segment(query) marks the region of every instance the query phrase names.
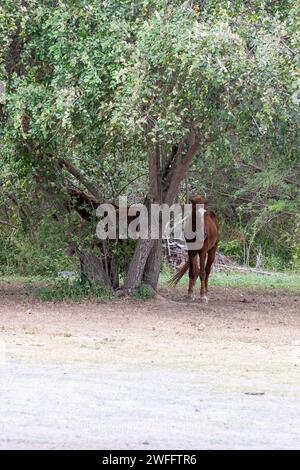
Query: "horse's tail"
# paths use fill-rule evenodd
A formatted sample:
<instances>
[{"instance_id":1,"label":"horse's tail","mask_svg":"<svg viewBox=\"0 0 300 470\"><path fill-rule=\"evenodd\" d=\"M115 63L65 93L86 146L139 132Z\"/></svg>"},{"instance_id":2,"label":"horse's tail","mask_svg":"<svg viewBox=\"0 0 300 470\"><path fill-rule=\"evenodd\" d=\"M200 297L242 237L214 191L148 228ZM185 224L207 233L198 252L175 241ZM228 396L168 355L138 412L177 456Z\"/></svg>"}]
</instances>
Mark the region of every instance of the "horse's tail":
<instances>
[{"instance_id":1,"label":"horse's tail","mask_svg":"<svg viewBox=\"0 0 300 470\"><path fill-rule=\"evenodd\" d=\"M168 285L171 287L175 287L180 280L187 271L189 268L189 260L187 260L184 265L180 268L168 282Z\"/></svg>"}]
</instances>

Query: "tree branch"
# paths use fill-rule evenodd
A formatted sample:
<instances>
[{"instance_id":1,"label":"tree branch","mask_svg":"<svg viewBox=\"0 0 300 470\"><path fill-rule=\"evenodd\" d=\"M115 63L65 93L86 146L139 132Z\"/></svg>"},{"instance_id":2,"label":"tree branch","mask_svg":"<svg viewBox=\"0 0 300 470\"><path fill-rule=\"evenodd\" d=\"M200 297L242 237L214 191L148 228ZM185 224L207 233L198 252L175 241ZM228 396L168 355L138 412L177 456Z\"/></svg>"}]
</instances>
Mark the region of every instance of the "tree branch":
<instances>
[{"instance_id":1,"label":"tree branch","mask_svg":"<svg viewBox=\"0 0 300 470\"><path fill-rule=\"evenodd\" d=\"M68 161L65 159L61 158L60 157L59 162L60 167L64 168L82 184L86 187L86 189L98 200L96 201L101 201L101 196L98 190L77 168Z\"/></svg>"},{"instance_id":2,"label":"tree branch","mask_svg":"<svg viewBox=\"0 0 300 470\"><path fill-rule=\"evenodd\" d=\"M13 228L17 229L17 227L9 222L10 221L0 220L0 224L3 225L9 226Z\"/></svg>"},{"instance_id":3,"label":"tree branch","mask_svg":"<svg viewBox=\"0 0 300 470\"><path fill-rule=\"evenodd\" d=\"M241 164L245 166L253 169L257 173L265 171L264 169L256 165L251 163L241 162ZM300 188L300 183L297 182L286 177L283 177L283 181L288 184L291 184L297 187L298 188Z\"/></svg>"},{"instance_id":4,"label":"tree branch","mask_svg":"<svg viewBox=\"0 0 300 470\"><path fill-rule=\"evenodd\" d=\"M179 186L181 181L185 176L188 168L192 161L199 146L200 142L194 130L192 130L189 135L187 142L188 146L188 150L186 154L182 160L175 165L172 171L171 180L166 194L165 201L167 204L172 205L175 199L178 192Z\"/></svg>"}]
</instances>

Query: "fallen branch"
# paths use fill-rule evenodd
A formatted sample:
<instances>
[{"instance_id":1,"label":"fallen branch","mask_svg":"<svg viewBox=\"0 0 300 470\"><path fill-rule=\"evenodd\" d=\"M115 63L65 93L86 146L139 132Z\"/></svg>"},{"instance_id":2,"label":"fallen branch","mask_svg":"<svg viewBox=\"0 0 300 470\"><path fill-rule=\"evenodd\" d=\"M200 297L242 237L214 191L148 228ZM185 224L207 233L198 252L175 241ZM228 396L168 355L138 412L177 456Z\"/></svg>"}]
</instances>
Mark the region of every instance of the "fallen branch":
<instances>
[{"instance_id":1,"label":"fallen branch","mask_svg":"<svg viewBox=\"0 0 300 470\"><path fill-rule=\"evenodd\" d=\"M260 270L257 269L244 266L228 265L223 264L219 263L221 264L215 264L215 268L218 270L227 269L232 270L236 270L242 272L249 273L253 273L263 275L274 276L272 275L279 276L283 276L287 275L286 273L278 272L272 272Z\"/></svg>"}]
</instances>

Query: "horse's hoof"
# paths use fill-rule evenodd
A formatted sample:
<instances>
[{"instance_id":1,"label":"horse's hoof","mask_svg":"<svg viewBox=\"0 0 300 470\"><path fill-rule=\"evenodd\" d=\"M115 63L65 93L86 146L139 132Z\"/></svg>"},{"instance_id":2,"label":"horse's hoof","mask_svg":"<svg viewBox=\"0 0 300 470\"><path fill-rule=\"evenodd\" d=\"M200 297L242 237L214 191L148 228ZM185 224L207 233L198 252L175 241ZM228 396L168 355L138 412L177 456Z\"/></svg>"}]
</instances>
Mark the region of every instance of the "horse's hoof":
<instances>
[{"instance_id":1,"label":"horse's hoof","mask_svg":"<svg viewBox=\"0 0 300 470\"><path fill-rule=\"evenodd\" d=\"M208 302L208 297L205 295L200 297L201 301L202 301L207 304Z\"/></svg>"},{"instance_id":2,"label":"horse's hoof","mask_svg":"<svg viewBox=\"0 0 300 470\"><path fill-rule=\"evenodd\" d=\"M190 302L194 302L195 300L195 296L194 295L190 295L190 293L187 297L187 300Z\"/></svg>"}]
</instances>

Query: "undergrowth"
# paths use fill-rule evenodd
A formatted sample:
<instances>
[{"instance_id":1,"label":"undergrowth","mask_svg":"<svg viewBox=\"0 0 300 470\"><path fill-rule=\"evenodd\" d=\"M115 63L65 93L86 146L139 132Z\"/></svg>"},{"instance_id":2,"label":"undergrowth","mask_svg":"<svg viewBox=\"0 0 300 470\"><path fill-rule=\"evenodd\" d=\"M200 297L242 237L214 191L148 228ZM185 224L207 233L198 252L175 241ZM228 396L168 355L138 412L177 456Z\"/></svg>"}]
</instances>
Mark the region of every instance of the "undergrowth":
<instances>
[{"instance_id":1,"label":"undergrowth","mask_svg":"<svg viewBox=\"0 0 300 470\"><path fill-rule=\"evenodd\" d=\"M114 299L114 292L107 287L99 283L90 284L86 279L63 279L57 280L50 284L37 290L36 295L40 300L57 302L67 300L78 302L85 300L90 300L104 302Z\"/></svg>"}]
</instances>

